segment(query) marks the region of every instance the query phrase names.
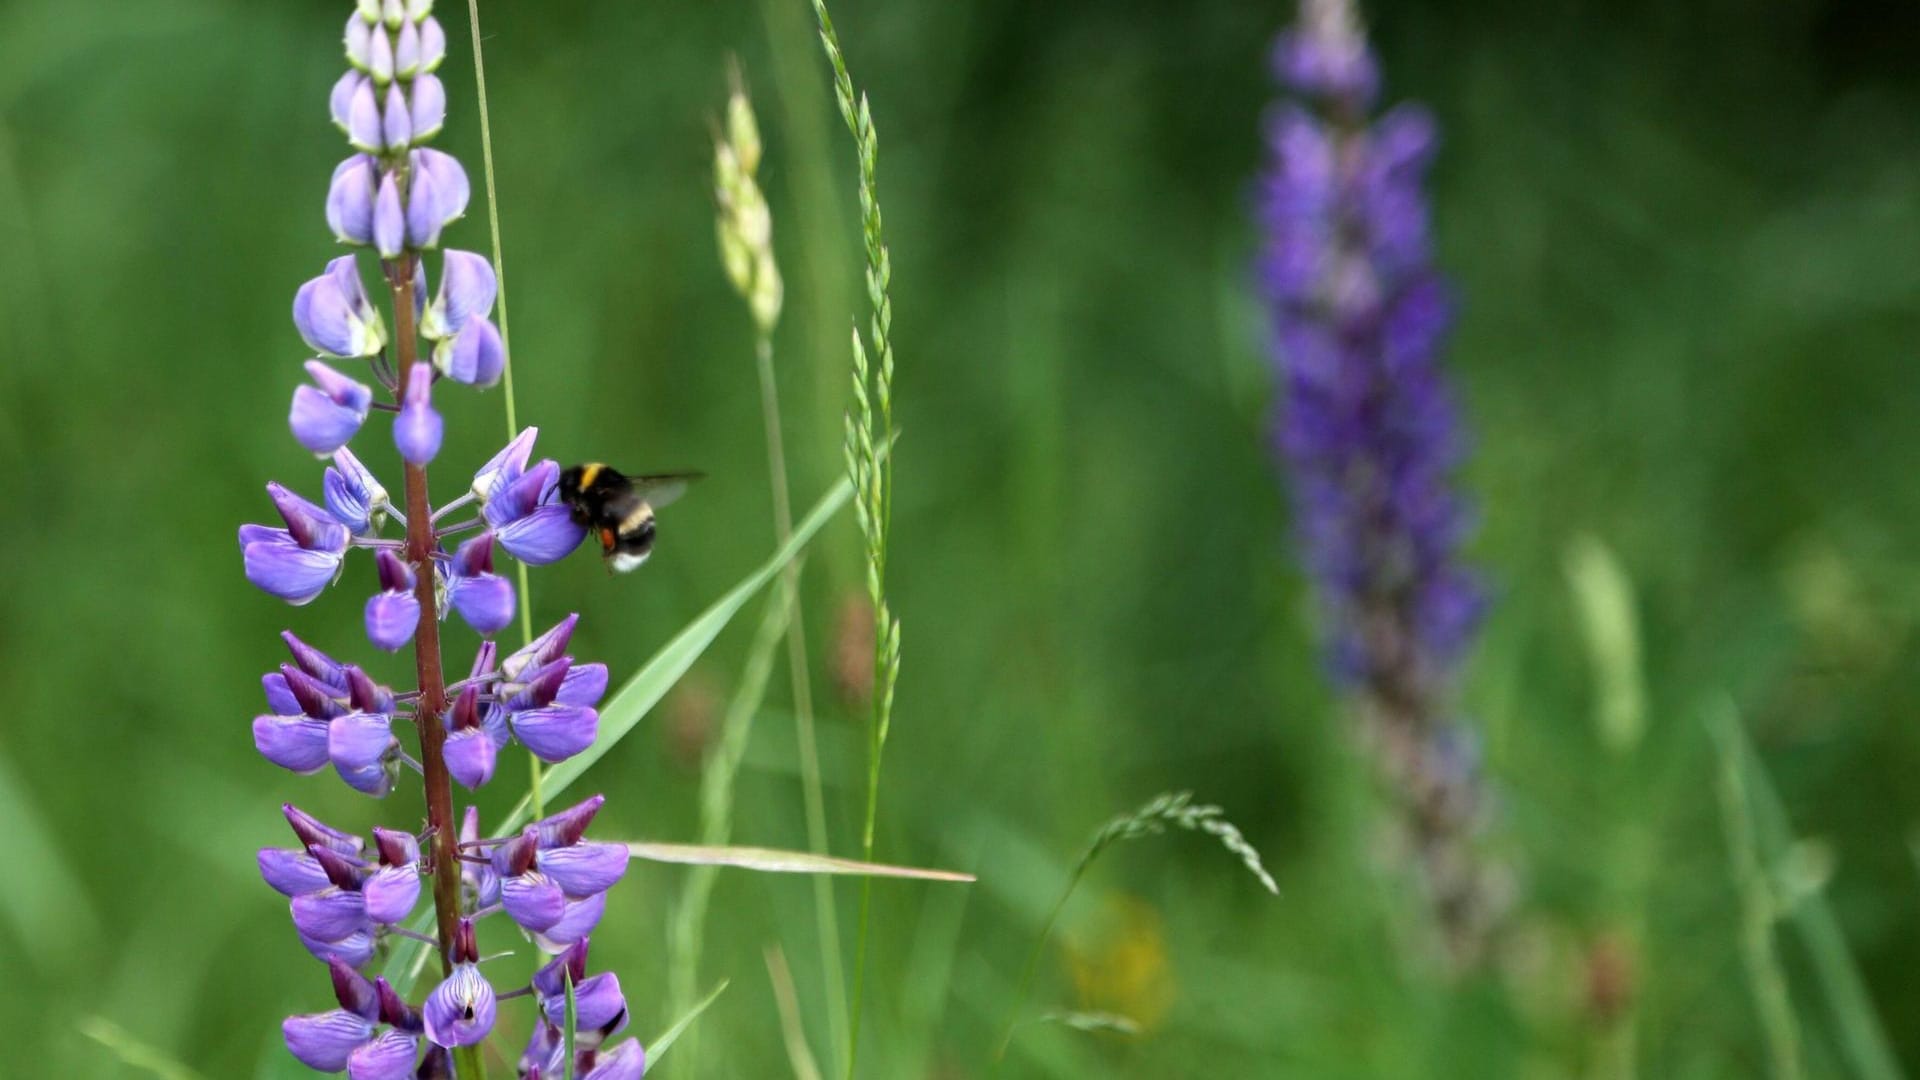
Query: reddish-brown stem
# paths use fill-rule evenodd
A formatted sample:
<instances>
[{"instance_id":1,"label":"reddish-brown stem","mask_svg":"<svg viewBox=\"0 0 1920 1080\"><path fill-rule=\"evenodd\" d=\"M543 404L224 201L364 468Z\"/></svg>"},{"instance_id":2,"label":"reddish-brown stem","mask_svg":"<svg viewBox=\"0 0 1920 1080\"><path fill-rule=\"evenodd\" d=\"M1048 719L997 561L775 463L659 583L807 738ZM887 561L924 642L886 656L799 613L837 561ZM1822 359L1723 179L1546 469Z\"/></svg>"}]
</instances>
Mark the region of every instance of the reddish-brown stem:
<instances>
[{"instance_id":1,"label":"reddish-brown stem","mask_svg":"<svg viewBox=\"0 0 1920 1080\"><path fill-rule=\"evenodd\" d=\"M458 827L454 817L450 779L442 754L447 732L441 721L447 706L436 602L436 575L432 557L436 546L425 467L407 463L404 470L404 497L407 526L407 558L416 576L415 592L420 611L414 642L419 697L416 719L433 858L433 891L443 975L452 973L451 948L459 917L460 863L457 854ZM417 354L413 285L417 254L409 254L386 265L392 293L400 400L404 399Z\"/></svg>"}]
</instances>

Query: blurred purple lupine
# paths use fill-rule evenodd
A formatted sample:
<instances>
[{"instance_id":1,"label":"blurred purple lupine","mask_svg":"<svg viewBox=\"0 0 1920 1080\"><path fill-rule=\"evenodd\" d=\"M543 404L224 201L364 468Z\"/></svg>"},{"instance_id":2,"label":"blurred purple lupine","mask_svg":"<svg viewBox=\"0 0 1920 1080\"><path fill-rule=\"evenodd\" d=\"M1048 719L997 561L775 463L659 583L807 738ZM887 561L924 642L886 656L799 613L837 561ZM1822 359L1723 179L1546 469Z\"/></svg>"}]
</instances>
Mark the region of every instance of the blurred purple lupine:
<instances>
[{"instance_id":1,"label":"blurred purple lupine","mask_svg":"<svg viewBox=\"0 0 1920 1080\"><path fill-rule=\"evenodd\" d=\"M345 33L349 70L332 88L330 112L354 151L335 169L326 191L323 217L338 242L373 252L391 307L384 317L365 287L357 251L336 257L295 295L294 327L315 352L288 415L292 435L303 448L328 457L318 504L275 482L266 489L283 527L249 524L238 531L246 578L262 590L297 606L316 599L344 575L354 550L367 554L377 586L363 610L366 639L378 650L414 649L419 685L399 693L287 632L291 661L261 678L267 710L252 721L255 745L267 760L299 775L331 771L350 787L378 799L409 773L422 777L429 824L420 833L374 828L372 845L288 805L281 807L298 843L257 853L260 876L287 899L296 937L329 970L337 1009L287 1018L282 1033L290 1054L313 1069L361 1080L440 1080L481 1075L480 1052L502 998L527 997L535 1008L531 1076L634 1080L645 1070L638 1043L600 1050L628 1016L617 977L585 974L587 936L605 911L605 893L626 871L627 847L582 839L600 796L506 836L484 839L473 807L455 821L450 783L476 789L491 780L497 755L517 741L543 762L560 762L592 745L608 676L603 664L576 664L565 651L577 618L569 617L501 662L494 641L480 641L468 677L448 686L441 651L441 624L450 609L483 637L509 625L519 602L511 582L493 570L495 546L531 565L557 561L579 546L585 535L556 497L557 463L532 460L535 430L524 430L475 474L468 491L436 508L426 503L426 469L442 449L445 423L432 401L435 381L489 387L505 370L504 344L489 319L498 289L492 266L480 255L449 249L440 256L440 286L430 302L424 256L469 204L470 182L456 158L423 145L445 125L446 90L432 73L446 54L446 37L425 0L357 0ZM425 900L434 917L443 980L416 1006L363 970L400 938L422 937L408 925ZM474 925L504 911L558 959L503 995L484 973ZM405 480L401 505L348 445L377 411L389 414ZM576 994L575 1061L564 1061L565 993L570 982ZM402 745L400 725L417 734L418 759ZM405 525L396 539L380 535L390 517ZM465 520L441 521L465 507Z\"/></svg>"},{"instance_id":2,"label":"blurred purple lupine","mask_svg":"<svg viewBox=\"0 0 1920 1080\"><path fill-rule=\"evenodd\" d=\"M1273 54L1275 74L1290 94L1267 118L1270 167L1260 191L1259 215L1264 237L1258 276L1273 317L1274 355L1284 394L1273 437L1291 484L1300 549L1322 604L1330 667L1360 709L1366 738L1401 805L1402 845L1420 867L1450 960L1470 965L1505 904L1501 876L1471 849L1483 799L1469 735L1450 711L1451 678L1479 623L1484 594L1458 558L1469 515L1451 484L1463 437L1439 359L1451 318L1450 298L1431 261L1424 179L1437 137L1433 119L1417 106L1399 105L1374 118L1379 72L1350 0L1303 0L1300 22L1281 36Z\"/></svg>"}]
</instances>

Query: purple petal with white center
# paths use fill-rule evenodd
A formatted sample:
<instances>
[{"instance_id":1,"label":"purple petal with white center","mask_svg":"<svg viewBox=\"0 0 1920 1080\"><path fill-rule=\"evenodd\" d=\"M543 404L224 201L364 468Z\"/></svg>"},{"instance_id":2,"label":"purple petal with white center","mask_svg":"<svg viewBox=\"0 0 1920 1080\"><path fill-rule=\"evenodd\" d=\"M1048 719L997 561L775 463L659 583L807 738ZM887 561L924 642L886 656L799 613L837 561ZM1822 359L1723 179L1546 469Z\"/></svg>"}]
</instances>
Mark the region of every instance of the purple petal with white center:
<instances>
[{"instance_id":1,"label":"purple petal with white center","mask_svg":"<svg viewBox=\"0 0 1920 1080\"><path fill-rule=\"evenodd\" d=\"M266 848L259 850L256 857L257 866L262 877L271 888L289 897L304 895L330 887L330 880L315 858L304 851L288 849Z\"/></svg>"},{"instance_id":2,"label":"purple petal with white center","mask_svg":"<svg viewBox=\"0 0 1920 1080\"><path fill-rule=\"evenodd\" d=\"M418 29L411 22L401 26L395 38L394 47L394 61L396 73L401 79L410 79L415 77L420 68L420 45Z\"/></svg>"},{"instance_id":3,"label":"purple petal with white center","mask_svg":"<svg viewBox=\"0 0 1920 1080\"><path fill-rule=\"evenodd\" d=\"M387 87L382 109L382 123L383 141L389 154L406 149L411 144L413 133L410 110L405 93L397 82Z\"/></svg>"},{"instance_id":4,"label":"purple petal with white center","mask_svg":"<svg viewBox=\"0 0 1920 1080\"><path fill-rule=\"evenodd\" d=\"M367 917L377 924L390 925L402 922L411 914L418 901L421 890L420 874L416 865L386 866L370 875L361 887Z\"/></svg>"},{"instance_id":5,"label":"purple petal with white center","mask_svg":"<svg viewBox=\"0 0 1920 1080\"><path fill-rule=\"evenodd\" d=\"M510 679L518 679L527 669L544 665L563 654L566 650L579 618L577 612L569 615L525 646L504 658L500 663L501 671Z\"/></svg>"},{"instance_id":6,"label":"purple petal with white center","mask_svg":"<svg viewBox=\"0 0 1920 1080\"><path fill-rule=\"evenodd\" d=\"M605 913L606 894L602 893L582 900L570 902L560 920L546 931L535 935L536 944L547 954L558 953L590 934Z\"/></svg>"},{"instance_id":7,"label":"purple petal with white center","mask_svg":"<svg viewBox=\"0 0 1920 1080\"><path fill-rule=\"evenodd\" d=\"M578 1080L641 1080L646 1070L646 1057L644 1049L638 1041L630 1039L616 1047L611 1051L597 1056L594 1067Z\"/></svg>"},{"instance_id":8,"label":"purple petal with white center","mask_svg":"<svg viewBox=\"0 0 1920 1080\"><path fill-rule=\"evenodd\" d=\"M354 1050L345 1066L349 1080L413 1080L417 1049L417 1037L397 1030L389 1030Z\"/></svg>"},{"instance_id":9,"label":"purple petal with white center","mask_svg":"<svg viewBox=\"0 0 1920 1080\"><path fill-rule=\"evenodd\" d=\"M628 1011L617 976L610 972L601 972L575 984L576 1035L593 1033L602 1039L626 1027ZM543 1009L549 1022L564 1029L566 1001L563 994L543 998Z\"/></svg>"},{"instance_id":10,"label":"purple petal with white center","mask_svg":"<svg viewBox=\"0 0 1920 1080\"><path fill-rule=\"evenodd\" d=\"M449 772L455 780L470 790L477 789L489 781L494 771L498 747L483 728L471 728L451 733L444 745L443 754Z\"/></svg>"},{"instance_id":11,"label":"purple petal with white center","mask_svg":"<svg viewBox=\"0 0 1920 1080\"><path fill-rule=\"evenodd\" d=\"M328 511L355 535L363 535L373 530L375 515L382 515L391 506L389 494L349 449L343 446L333 454L334 465L326 470L323 485L324 497Z\"/></svg>"},{"instance_id":12,"label":"purple petal with white center","mask_svg":"<svg viewBox=\"0 0 1920 1080\"><path fill-rule=\"evenodd\" d=\"M608 667L603 663L574 664L570 667L554 700L558 704L588 707L597 707L605 693L608 685Z\"/></svg>"},{"instance_id":13,"label":"purple petal with white center","mask_svg":"<svg viewBox=\"0 0 1920 1080\"><path fill-rule=\"evenodd\" d=\"M349 146L366 153L375 154L382 152L384 139L378 97L372 81L363 76L357 83L347 104L347 130Z\"/></svg>"},{"instance_id":14,"label":"purple petal with white center","mask_svg":"<svg viewBox=\"0 0 1920 1080\"><path fill-rule=\"evenodd\" d=\"M586 537L586 528L574 521L569 508L554 505L542 507L502 528L497 533L501 546L518 559L530 565L545 565L558 561L576 550Z\"/></svg>"},{"instance_id":15,"label":"purple petal with white center","mask_svg":"<svg viewBox=\"0 0 1920 1080\"><path fill-rule=\"evenodd\" d=\"M288 1050L301 1063L321 1072L337 1073L345 1069L353 1051L373 1036L375 1024L347 1010L333 1010L329 1012L289 1017L283 1023L283 1037Z\"/></svg>"},{"instance_id":16,"label":"purple petal with white center","mask_svg":"<svg viewBox=\"0 0 1920 1080\"><path fill-rule=\"evenodd\" d=\"M375 952L375 937L370 931L360 931L338 941L330 942L317 939L304 935L299 935L300 942L314 957L323 961L337 959L355 968L365 965Z\"/></svg>"},{"instance_id":17,"label":"purple petal with white center","mask_svg":"<svg viewBox=\"0 0 1920 1080\"><path fill-rule=\"evenodd\" d=\"M333 356L360 357L374 355L385 345L385 328L365 291L352 254L331 260L325 273L305 283L296 294L293 307L294 323L305 341L316 350Z\"/></svg>"},{"instance_id":18,"label":"purple petal with white center","mask_svg":"<svg viewBox=\"0 0 1920 1080\"><path fill-rule=\"evenodd\" d=\"M421 611L418 599L411 591L383 591L369 598L365 607L364 618L366 632L370 642L377 647L390 652L398 651L410 641L417 627Z\"/></svg>"},{"instance_id":19,"label":"purple petal with white center","mask_svg":"<svg viewBox=\"0 0 1920 1080\"><path fill-rule=\"evenodd\" d=\"M352 99L360 84L366 77L358 71L348 70L335 84L330 94L329 106L331 118L337 127L344 133L349 130L349 121Z\"/></svg>"},{"instance_id":20,"label":"purple petal with white center","mask_svg":"<svg viewBox=\"0 0 1920 1080\"><path fill-rule=\"evenodd\" d=\"M329 758L342 772L359 770L381 763L395 743L391 730L391 718L385 715L361 712L355 712L331 719L329 727Z\"/></svg>"},{"instance_id":21,"label":"purple petal with white center","mask_svg":"<svg viewBox=\"0 0 1920 1080\"><path fill-rule=\"evenodd\" d=\"M410 163L416 172L424 171L432 173L441 198L442 224L450 223L465 214L471 198L471 183L464 168L456 158L444 152L430 148L419 148L410 153Z\"/></svg>"},{"instance_id":22,"label":"purple petal with white center","mask_svg":"<svg viewBox=\"0 0 1920 1080\"><path fill-rule=\"evenodd\" d=\"M375 193L375 167L372 159L365 154L356 154L337 165L330 184L325 209L327 222L337 239L344 243L365 245L372 243Z\"/></svg>"},{"instance_id":23,"label":"purple petal with white center","mask_svg":"<svg viewBox=\"0 0 1920 1080\"><path fill-rule=\"evenodd\" d=\"M403 251L406 238L405 218L396 181L391 171L381 175L374 204L372 232L375 249L385 259L397 258Z\"/></svg>"},{"instance_id":24,"label":"purple petal with white center","mask_svg":"<svg viewBox=\"0 0 1920 1080\"><path fill-rule=\"evenodd\" d=\"M471 318L489 315L497 295L497 280L491 265L482 255L456 249L448 249L443 254L442 271L438 293L427 307L421 322L421 335L435 341L453 337ZM431 155L453 160L432 150L419 150L415 156L421 162L436 160ZM446 198L449 193L443 189L441 197ZM444 178L436 176L436 185Z\"/></svg>"},{"instance_id":25,"label":"purple petal with white center","mask_svg":"<svg viewBox=\"0 0 1920 1080\"><path fill-rule=\"evenodd\" d=\"M378 26L371 28L369 35L367 69L374 82L384 86L392 80L394 73L394 63L393 46L390 36L384 29Z\"/></svg>"},{"instance_id":26,"label":"purple petal with white center","mask_svg":"<svg viewBox=\"0 0 1920 1080\"><path fill-rule=\"evenodd\" d=\"M585 842L574 845L544 850L539 857L540 870L561 887L569 897L577 899L606 891L622 878L627 869L630 854L625 844Z\"/></svg>"},{"instance_id":27,"label":"purple petal with white center","mask_svg":"<svg viewBox=\"0 0 1920 1080\"><path fill-rule=\"evenodd\" d=\"M557 763L575 755L591 746L597 734L598 716L596 710L575 706L555 705L521 712L512 715L511 723L515 736L537 757L550 764Z\"/></svg>"},{"instance_id":28,"label":"purple petal with white center","mask_svg":"<svg viewBox=\"0 0 1920 1080\"><path fill-rule=\"evenodd\" d=\"M529 426L519 433L475 474L470 490L485 505L502 484L510 484L523 474L538 433L538 428Z\"/></svg>"},{"instance_id":29,"label":"purple petal with white center","mask_svg":"<svg viewBox=\"0 0 1920 1080\"><path fill-rule=\"evenodd\" d=\"M433 173L420 170L413 175L409 189L406 213L406 231L409 245L421 251L438 246L443 219L440 194Z\"/></svg>"},{"instance_id":30,"label":"purple petal with white center","mask_svg":"<svg viewBox=\"0 0 1920 1080\"><path fill-rule=\"evenodd\" d=\"M493 989L474 964L466 963L457 966L452 974L430 994L422 1010L427 1037L436 1045L450 1048L476 1044L484 1039L493 1026L496 1010L496 997Z\"/></svg>"},{"instance_id":31,"label":"purple petal with white center","mask_svg":"<svg viewBox=\"0 0 1920 1080\"><path fill-rule=\"evenodd\" d=\"M505 369L506 357L503 340L497 328L485 316L471 319L452 339L439 342L434 351L434 363L446 374L457 381L481 388L491 387L499 381Z\"/></svg>"},{"instance_id":32,"label":"purple petal with white center","mask_svg":"<svg viewBox=\"0 0 1920 1080\"><path fill-rule=\"evenodd\" d=\"M420 22L420 42L421 60L420 69L424 72L432 72L440 65L446 54L447 44L444 30L438 22L430 16Z\"/></svg>"},{"instance_id":33,"label":"purple petal with white center","mask_svg":"<svg viewBox=\"0 0 1920 1080\"><path fill-rule=\"evenodd\" d=\"M294 924L298 932L305 937L324 942L341 941L368 928L368 919L364 899L361 893L330 887L320 891L294 897L290 904Z\"/></svg>"},{"instance_id":34,"label":"purple petal with white center","mask_svg":"<svg viewBox=\"0 0 1920 1080\"><path fill-rule=\"evenodd\" d=\"M290 688L284 675L274 672L262 676L263 689L269 708L274 714L288 716L304 712L300 704Z\"/></svg>"},{"instance_id":35,"label":"purple petal with white center","mask_svg":"<svg viewBox=\"0 0 1920 1080\"><path fill-rule=\"evenodd\" d=\"M444 125L447 100L444 86L436 76L429 74L421 74L414 80L410 100L410 117L414 143L421 143L431 139L441 131Z\"/></svg>"},{"instance_id":36,"label":"purple petal with white center","mask_svg":"<svg viewBox=\"0 0 1920 1080\"><path fill-rule=\"evenodd\" d=\"M414 465L423 466L431 462L439 451L444 433L444 422L431 403L432 367L426 363L415 363L408 377L404 402L395 418L393 430L396 445L404 460Z\"/></svg>"},{"instance_id":37,"label":"purple petal with white center","mask_svg":"<svg viewBox=\"0 0 1920 1080\"><path fill-rule=\"evenodd\" d=\"M328 764L327 743L328 723L300 715L262 715L253 720L253 734L256 747L267 760L295 773L311 774Z\"/></svg>"},{"instance_id":38,"label":"purple petal with white center","mask_svg":"<svg viewBox=\"0 0 1920 1080\"><path fill-rule=\"evenodd\" d=\"M507 913L517 924L532 932L547 931L559 921L566 910L568 901L560 886L537 871L502 878L501 899Z\"/></svg>"},{"instance_id":39,"label":"purple petal with white center","mask_svg":"<svg viewBox=\"0 0 1920 1080\"><path fill-rule=\"evenodd\" d=\"M346 27L344 40L346 57L352 66L363 71L370 67L371 57L371 33L370 20L361 19L357 14L349 17Z\"/></svg>"}]
</instances>

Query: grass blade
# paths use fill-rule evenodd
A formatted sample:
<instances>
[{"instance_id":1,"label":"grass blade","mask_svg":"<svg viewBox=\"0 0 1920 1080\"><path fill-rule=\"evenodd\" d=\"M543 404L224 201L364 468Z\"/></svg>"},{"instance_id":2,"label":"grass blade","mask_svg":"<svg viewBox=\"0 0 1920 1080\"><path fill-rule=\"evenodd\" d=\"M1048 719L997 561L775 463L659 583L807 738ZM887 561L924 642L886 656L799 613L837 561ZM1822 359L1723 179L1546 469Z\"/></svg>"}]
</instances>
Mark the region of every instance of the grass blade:
<instances>
[{"instance_id":1,"label":"grass blade","mask_svg":"<svg viewBox=\"0 0 1920 1080\"><path fill-rule=\"evenodd\" d=\"M959 872L906 867L868 862L805 852L756 847L633 842L627 845L633 857L650 861L687 865L728 867L778 873L846 875L966 883L977 880L973 875Z\"/></svg>"},{"instance_id":2,"label":"grass blade","mask_svg":"<svg viewBox=\"0 0 1920 1080\"><path fill-rule=\"evenodd\" d=\"M821 1075L806 1039L795 989L783 952L776 946L767 946L764 955L781 1022L783 1038L795 1080L821 1080Z\"/></svg>"},{"instance_id":3,"label":"grass blade","mask_svg":"<svg viewBox=\"0 0 1920 1080\"><path fill-rule=\"evenodd\" d=\"M140 1040L116 1024L101 1016L88 1016L78 1024L80 1032L109 1050L125 1064L165 1080L205 1080L200 1074Z\"/></svg>"},{"instance_id":4,"label":"grass blade","mask_svg":"<svg viewBox=\"0 0 1920 1080\"><path fill-rule=\"evenodd\" d=\"M647 1058L646 1064L650 1068L656 1067L669 1048L687 1029L728 987L729 981L723 980L700 1002L690 1011L681 1017L661 1035L651 1042L644 1045Z\"/></svg>"}]
</instances>

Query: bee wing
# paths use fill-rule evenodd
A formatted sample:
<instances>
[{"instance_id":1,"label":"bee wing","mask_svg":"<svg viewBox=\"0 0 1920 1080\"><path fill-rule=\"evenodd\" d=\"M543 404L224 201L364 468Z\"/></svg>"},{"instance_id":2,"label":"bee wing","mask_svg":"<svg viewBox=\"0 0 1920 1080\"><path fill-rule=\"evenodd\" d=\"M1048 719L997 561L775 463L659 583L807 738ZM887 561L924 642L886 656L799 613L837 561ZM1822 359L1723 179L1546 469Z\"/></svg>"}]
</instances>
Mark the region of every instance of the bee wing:
<instances>
[{"instance_id":1,"label":"bee wing","mask_svg":"<svg viewBox=\"0 0 1920 1080\"><path fill-rule=\"evenodd\" d=\"M705 474L697 471L688 471L630 477L634 493L641 497L652 507L657 510L674 502L684 494L691 483L704 478Z\"/></svg>"}]
</instances>

